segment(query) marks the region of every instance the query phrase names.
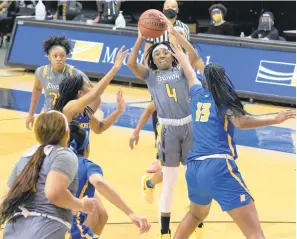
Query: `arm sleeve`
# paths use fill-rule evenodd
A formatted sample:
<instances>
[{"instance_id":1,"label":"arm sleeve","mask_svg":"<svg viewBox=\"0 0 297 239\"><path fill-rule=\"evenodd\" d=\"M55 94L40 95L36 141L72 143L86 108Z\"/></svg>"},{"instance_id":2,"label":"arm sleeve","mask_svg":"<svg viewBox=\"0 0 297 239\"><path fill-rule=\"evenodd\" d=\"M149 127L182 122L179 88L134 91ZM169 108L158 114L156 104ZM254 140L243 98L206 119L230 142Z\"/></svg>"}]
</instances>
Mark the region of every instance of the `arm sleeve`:
<instances>
[{"instance_id":1,"label":"arm sleeve","mask_svg":"<svg viewBox=\"0 0 297 239\"><path fill-rule=\"evenodd\" d=\"M208 27L207 32L209 34L213 33L212 32L212 27L213 29L212 25Z\"/></svg>"},{"instance_id":2,"label":"arm sleeve","mask_svg":"<svg viewBox=\"0 0 297 239\"><path fill-rule=\"evenodd\" d=\"M271 40L278 40L279 36L279 33L277 29L273 29L273 30L269 32L269 33L266 37Z\"/></svg>"},{"instance_id":3,"label":"arm sleeve","mask_svg":"<svg viewBox=\"0 0 297 239\"><path fill-rule=\"evenodd\" d=\"M36 80L37 78L40 82L41 80L41 73L43 69L43 67L40 67L35 70L35 74Z\"/></svg>"},{"instance_id":4,"label":"arm sleeve","mask_svg":"<svg viewBox=\"0 0 297 239\"><path fill-rule=\"evenodd\" d=\"M195 95L199 94L200 90L201 92L202 86L201 84L197 84L193 85L190 89L190 96L192 99Z\"/></svg>"},{"instance_id":5,"label":"arm sleeve","mask_svg":"<svg viewBox=\"0 0 297 239\"><path fill-rule=\"evenodd\" d=\"M64 149L62 150L57 152L56 158L54 160L52 165L51 166L50 171L54 171L59 172L63 174L68 177L71 182L74 180L78 170L78 159L76 155L68 149Z\"/></svg>"},{"instance_id":6,"label":"arm sleeve","mask_svg":"<svg viewBox=\"0 0 297 239\"><path fill-rule=\"evenodd\" d=\"M25 167L30 159L30 157L21 157L21 159L17 162L12 171L7 182L7 186L10 188L13 184L18 176L22 171Z\"/></svg>"},{"instance_id":7,"label":"arm sleeve","mask_svg":"<svg viewBox=\"0 0 297 239\"><path fill-rule=\"evenodd\" d=\"M18 175L17 174L17 164L16 164L11 173L7 182L7 185L9 188L12 187L12 186Z\"/></svg>"},{"instance_id":8,"label":"arm sleeve","mask_svg":"<svg viewBox=\"0 0 297 239\"><path fill-rule=\"evenodd\" d=\"M88 160L87 162L86 160L87 174L87 178L88 178L94 174L99 174L103 176L103 172L102 168L98 165Z\"/></svg>"},{"instance_id":9,"label":"arm sleeve","mask_svg":"<svg viewBox=\"0 0 297 239\"><path fill-rule=\"evenodd\" d=\"M233 25L232 24L228 22L227 26L226 24L225 34L230 36L234 36L234 32Z\"/></svg>"},{"instance_id":10,"label":"arm sleeve","mask_svg":"<svg viewBox=\"0 0 297 239\"><path fill-rule=\"evenodd\" d=\"M250 36L253 38L258 38L258 30L255 30Z\"/></svg>"}]
</instances>

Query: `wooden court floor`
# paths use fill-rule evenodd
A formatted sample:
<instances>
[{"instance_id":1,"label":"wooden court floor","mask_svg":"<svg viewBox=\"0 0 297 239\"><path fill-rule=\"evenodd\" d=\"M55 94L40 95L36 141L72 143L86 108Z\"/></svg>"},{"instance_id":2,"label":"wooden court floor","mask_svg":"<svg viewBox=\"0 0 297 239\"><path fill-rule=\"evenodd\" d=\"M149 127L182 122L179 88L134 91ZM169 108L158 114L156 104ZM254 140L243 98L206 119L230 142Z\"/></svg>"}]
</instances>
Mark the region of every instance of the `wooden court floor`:
<instances>
[{"instance_id":1,"label":"wooden court floor","mask_svg":"<svg viewBox=\"0 0 297 239\"><path fill-rule=\"evenodd\" d=\"M154 145L154 136L152 131L141 131L140 141L136 149L132 151L128 145L129 138L133 131L133 127L150 98L148 90L124 86L123 90L127 105L125 113L118 124L101 135L91 135L91 152L90 159L101 165L105 174L105 178L122 196L137 213L147 216L152 225L150 232L141 237L125 215L108 202L102 199L109 214L109 221L102 235L103 239L118 239L123 238L136 239L141 238L154 239L159 230L158 206L160 199L161 185L157 187L155 204L151 205L146 204L141 198L141 189L140 180L147 166L154 160L156 152ZM296 202L295 119L277 127L271 127L263 131L252 131L245 133L250 135L245 143L244 137L239 140L242 144L238 146L239 155L238 166L248 186L254 197L264 232L267 239L291 239L296 238ZM33 132L25 129L25 120L27 113L19 110L0 108L0 196L4 193L6 182L12 168L23 152L35 143ZM244 238L236 226L225 213L221 212L219 207L214 201L210 214L205 223L204 238L209 239L239 239ZM173 233L186 211L188 203L183 167L181 168L178 184L175 194L171 228ZM0 89L12 89L18 91L27 92L31 91L33 83L33 75L10 70L6 70L5 73L19 73L23 75L8 77L0 77ZM115 102L118 85L111 85L107 89L102 98L105 113L110 112ZM264 114L278 111L281 107L257 104L247 105L248 110L254 114ZM10 97L17 101L16 96L11 97L11 93L1 90L0 101ZM29 106L29 100L25 97L27 106ZM0 230L0 239L3 234ZM273 150L274 144L277 150Z\"/></svg>"}]
</instances>

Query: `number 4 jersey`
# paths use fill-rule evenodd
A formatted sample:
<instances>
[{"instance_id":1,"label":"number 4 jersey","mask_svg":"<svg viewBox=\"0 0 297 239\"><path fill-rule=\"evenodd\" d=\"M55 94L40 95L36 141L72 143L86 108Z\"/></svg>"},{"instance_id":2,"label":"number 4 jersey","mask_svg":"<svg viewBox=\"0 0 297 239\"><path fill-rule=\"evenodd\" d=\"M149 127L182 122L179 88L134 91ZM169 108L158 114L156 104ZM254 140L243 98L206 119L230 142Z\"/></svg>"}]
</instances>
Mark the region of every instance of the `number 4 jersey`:
<instances>
[{"instance_id":1,"label":"number 4 jersey","mask_svg":"<svg viewBox=\"0 0 297 239\"><path fill-rule=\"evenodd\" d=\"M172 68L165 70L158 70L154 71L150 69L147 72L144 78L146 82L155 104L158 116L158 117L168 119L181 119L186 117L190 115L189 100L189 89L187 80L184 74L182 69L172 67Z\"/></svg>"},{"instance_id":2,"label":"number 4 jersey","mask_svg":"<svg viewBox=\"0 0 297 239\"><path fill-rule=\"evenodd\" d=\"M45 94L45 98L44 111L48 111L52 109L58 97L59 89L59 85L67 76L78 75L82 75L85 80L89 81L89 79L84 73L70 65L66 65L63 71L61 72L52 72L51 66L49 65L45 65L36 69L35 74L36 79L40 81Z\"/></svg>"},{"instance_id":3,"label":"number 4 jersey","mask_svg":"<svg viewBox=\"0 0 297 239\"><path fill-rule=\"evenodd\" d=\"M193 132L193 146L188 155L187 162L191 161L199 157L212 155L219 154L227 154L231 155L235 160L237 157L236 146L233 140L234 126L228 118L225 113L219 111L212 96L207 88L197 84L191 87L190 91L190 95L191 99L190 106L192 116Z\"/></svg>"}]
</instances>

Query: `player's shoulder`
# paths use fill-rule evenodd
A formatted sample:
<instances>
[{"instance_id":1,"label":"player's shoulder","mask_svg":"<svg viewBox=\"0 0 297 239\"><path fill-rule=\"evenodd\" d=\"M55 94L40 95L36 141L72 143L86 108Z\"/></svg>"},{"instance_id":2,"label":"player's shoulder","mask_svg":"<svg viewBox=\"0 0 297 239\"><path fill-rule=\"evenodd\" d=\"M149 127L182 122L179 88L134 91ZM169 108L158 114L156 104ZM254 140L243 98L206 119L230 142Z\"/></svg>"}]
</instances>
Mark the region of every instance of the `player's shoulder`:
<instances>
[{"instance_id":1,"label":"player's shoulder","mask_svg":"<svg viewBox=\"0 0 297 239\"><path fill-rule=\"evenodd\" d=\"M88 177L89 177L93 174L97 173L103 175L103 171L100 165L97 164L90 160L85 158L86 157L79 157L80 163L82 163L86 169L88 173Z\"/></svg>"},{"instance_id":2,"label":"player's shoulder","mask_svg":"<svg viewBox=\"0 0 297 239\"><path fill-rule=\"evenodd\" d=\"M199 97L209 97L210 95L210 93L207 88L202 85L201 85L200 81L199 84L195 84L190 87L190 95L192 99Z\"/></svg>"},{"instance_id":3,"label":"player's shoulder","mask_svg":"<svg viewBox=\"0 0 297 239\"><path fill-rule=\"evenodd\" d=\"M46 74L46 73L48 70L50 66L48 65L43 65L39 67L35 70L35 75L38 76L45 74Z\"/></svg>"},{"instance_id":4,"label":"player's shoulder","mask_svg":"<svg viewBox=\"0 0 297 239\"><path fill-rule=\"evenodd\" d=\"M69 70L71 70L72 68L73 75L79 75L84 76L82 77L86 79L89 80L88 76L82 71L78 69L71 65L67 65L69 66Z\"/></svg>"},{"instance_id":5,"label":"player's shoulder","mask_svg":"<svg viewBox=\"0 0 297 239\"><path fill-rule=\"evenodd\" d=\"M61 157L62 156L69 157L71 159L77 159L77 156L76 155L70 148L66 147L56 147L55 151L57 156Z\"/></svg>"}]
</instances>

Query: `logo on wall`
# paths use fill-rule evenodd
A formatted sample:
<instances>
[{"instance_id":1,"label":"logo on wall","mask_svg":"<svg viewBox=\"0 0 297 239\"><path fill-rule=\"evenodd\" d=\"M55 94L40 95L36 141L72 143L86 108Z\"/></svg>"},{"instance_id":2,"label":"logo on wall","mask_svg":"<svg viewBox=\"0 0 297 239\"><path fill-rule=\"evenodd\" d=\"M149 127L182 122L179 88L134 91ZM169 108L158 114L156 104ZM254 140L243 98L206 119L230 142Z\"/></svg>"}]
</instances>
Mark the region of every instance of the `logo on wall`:
<instances>
[{"instance_id":1,"label":"logo on wall","mask_svg":"<svg viewBox=\"0 0 297 239\"><path fill-rule=\"evenodd\" d=\"M67 59L81 61L91 62L98 63L100 60L104 44L104 43L99 42L95 42L76 40L72 40L73 44L73 50L70 55Z\"/></svg>"},{"instance_id":2,"label":"logo on wall","mask_svg":"<svg viewBox=\"0 0 297 239\"><path fill-rule=\"evenodd\" d=\"M296 74L297 76L296 68L296 64L281 62L266 61L262 60L259 65L258 73L257 74L256 78L256 82L258 82L270 84L283 85L296 87Z\"/></svg>"}]
</instances>

